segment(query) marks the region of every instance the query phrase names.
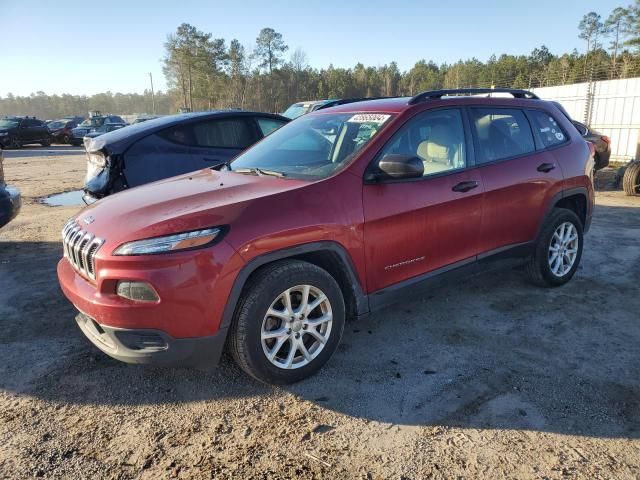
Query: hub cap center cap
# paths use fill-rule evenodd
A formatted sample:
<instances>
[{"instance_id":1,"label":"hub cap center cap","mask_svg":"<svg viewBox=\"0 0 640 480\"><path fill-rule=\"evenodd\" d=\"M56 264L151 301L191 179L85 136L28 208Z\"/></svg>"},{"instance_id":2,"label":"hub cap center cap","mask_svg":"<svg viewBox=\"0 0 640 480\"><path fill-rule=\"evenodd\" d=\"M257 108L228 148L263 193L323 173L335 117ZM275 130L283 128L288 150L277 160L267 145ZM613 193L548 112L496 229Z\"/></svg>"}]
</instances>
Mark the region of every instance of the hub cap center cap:
<instances>
[{"instance_id":1,"label":"hub cap center cap","mask_svg":"<svg viewBox=\"0 0 640 480\"><path fill-rule=\"evenodd\" d=\"M298 320L295 320L292 324L292 329L294 332L298 332L301 330L302 326L302 321Z\"/></svg>"}]
</instances>

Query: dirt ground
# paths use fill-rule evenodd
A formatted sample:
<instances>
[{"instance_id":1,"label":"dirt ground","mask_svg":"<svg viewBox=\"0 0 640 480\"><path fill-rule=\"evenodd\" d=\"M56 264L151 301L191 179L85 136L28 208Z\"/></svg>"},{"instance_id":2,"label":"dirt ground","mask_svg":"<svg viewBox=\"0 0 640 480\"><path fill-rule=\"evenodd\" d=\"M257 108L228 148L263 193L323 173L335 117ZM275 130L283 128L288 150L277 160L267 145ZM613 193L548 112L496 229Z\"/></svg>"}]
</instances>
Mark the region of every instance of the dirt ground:
<instances>
[{"instance_id":1,"label":"dirt ground","mask_svg":"<svg viewBox=\"0 0 640 480\"><path fill-rule=\"evenodd\" d=\"M625 479L640 477L640 200L609 189L614 171L600 173L597 208L579 271L570 284L558 289L541 289L529 285L520 271L482 275L348 325L340 349L319 375L291 387L273 388L252 381L225 358L219 368L210 372L181 369L157 369L116 363L93 347L74 324L74 308L61 296L54 269L61 254L60 229L79 207L50 207L40 203L39 197L81 187L86 162L80 149L53 147L6 152L5 171L9 182L22 189L25 204L19 217L0 231L0 478L239 478L243 479L320 478L406 479L421 478L596 478Z\"/></svg>"}]
</instances>

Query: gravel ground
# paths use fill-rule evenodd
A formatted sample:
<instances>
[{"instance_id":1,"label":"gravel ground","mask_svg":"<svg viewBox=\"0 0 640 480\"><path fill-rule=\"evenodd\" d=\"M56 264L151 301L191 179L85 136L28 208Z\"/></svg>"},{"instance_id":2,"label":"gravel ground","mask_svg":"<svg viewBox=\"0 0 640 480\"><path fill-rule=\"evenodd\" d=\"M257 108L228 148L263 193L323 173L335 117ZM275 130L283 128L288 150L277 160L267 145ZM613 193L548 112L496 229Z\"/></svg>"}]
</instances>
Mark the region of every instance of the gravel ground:
<instances>
[{"instance_id":1,"label":"gravel ground","mask_svg":"<svg viewBox=\"0 0 640 480\"><path fill-rule=\"evenodd\" d=\"M85 161L80 149L54 147L6 152L5 169L8 180L22 190L25 204L19 217L0 232L0 477L93 478L390 478L401 479L426 478L640 478L640 276L640 198L628 198L611 188L615 171L599 173L597 205L592 229L586 239L582 265L573 281L561 288L550 290L530 286L520 271L493 273L434 291L430 295L348 324L340 349L319 375L288 388L272 388L252 381L225 358L219 368L209 372L181 369L159 369L121 364L100 353L83 337L73 321L74 311L59 291L54 268L61 254L59 229L79 207L50 207L40 203L40 197L81 187Z\"/></svg>"}]
</instances>

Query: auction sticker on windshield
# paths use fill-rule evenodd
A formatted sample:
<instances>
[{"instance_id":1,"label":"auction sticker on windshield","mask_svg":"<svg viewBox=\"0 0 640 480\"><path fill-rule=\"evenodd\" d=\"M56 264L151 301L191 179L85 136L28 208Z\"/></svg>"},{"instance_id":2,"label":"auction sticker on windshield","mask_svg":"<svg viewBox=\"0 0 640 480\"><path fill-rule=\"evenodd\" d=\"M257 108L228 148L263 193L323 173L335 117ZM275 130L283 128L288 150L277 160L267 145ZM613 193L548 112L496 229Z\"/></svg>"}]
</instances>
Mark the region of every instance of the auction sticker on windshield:
<instances>
[{"instance_id":1,"label":"auction sticker on windshield","mask_svg":"<svg viewBox=\"0 0 640 480\"><path fill-rule=\"evenodd\" d=\"M352 123L372 123L381 124L385 122L391 115L385 114L356 114L346 121Z\"/></svg>"}]
</instances>

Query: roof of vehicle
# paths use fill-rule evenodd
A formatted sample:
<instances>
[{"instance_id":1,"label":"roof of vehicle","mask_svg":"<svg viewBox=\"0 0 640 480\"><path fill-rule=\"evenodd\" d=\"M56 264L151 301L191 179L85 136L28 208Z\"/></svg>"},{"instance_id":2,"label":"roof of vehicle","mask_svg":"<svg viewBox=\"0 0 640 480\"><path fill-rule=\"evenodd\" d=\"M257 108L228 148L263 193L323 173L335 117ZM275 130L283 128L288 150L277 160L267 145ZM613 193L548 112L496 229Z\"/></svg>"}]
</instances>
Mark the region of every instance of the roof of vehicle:
<instances>
[{"instance_id":1,"label":"roof of vehicle","mask_svg":"<svg viewBox=\"0 0 640 480\"><path fill-rule=\"evenodd\" d=\"M399 113L415 105L430 103L435 104L455 100L457 104L492 105L516 104L520 106L525 105L529 102L543 102L532 93L527 91L514 89L458 89L456 90L439 90L423 92L413 97L395 97L354 100L346 100L346 103L327 107L317 110L313 114L333 113L374 112Z\"/></svg>"}]
</instances>

